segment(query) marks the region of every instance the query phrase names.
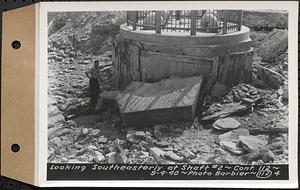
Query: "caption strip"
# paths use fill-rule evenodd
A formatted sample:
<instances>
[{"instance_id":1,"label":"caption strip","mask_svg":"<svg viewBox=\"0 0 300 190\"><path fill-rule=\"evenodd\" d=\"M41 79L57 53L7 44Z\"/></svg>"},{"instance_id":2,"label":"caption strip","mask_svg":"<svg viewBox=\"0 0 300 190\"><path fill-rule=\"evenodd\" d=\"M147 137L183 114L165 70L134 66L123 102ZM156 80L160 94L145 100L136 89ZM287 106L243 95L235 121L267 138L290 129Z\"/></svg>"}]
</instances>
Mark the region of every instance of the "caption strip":
<instances>
[{"instance_id":1,"label":"caption strip","mask_svg":"<svg viewBox=\"0 0 300 190\"><path fill-rule=\"evenodd\" d=\"M133 164L79 164L57 164L47 163L47 179L50 180L138 180L157 180L155 179L166 180L288 180L288 165L224 165L216 164L190 165L186 164L174 165L155 165Z\"/></svg>"}]
</instances>

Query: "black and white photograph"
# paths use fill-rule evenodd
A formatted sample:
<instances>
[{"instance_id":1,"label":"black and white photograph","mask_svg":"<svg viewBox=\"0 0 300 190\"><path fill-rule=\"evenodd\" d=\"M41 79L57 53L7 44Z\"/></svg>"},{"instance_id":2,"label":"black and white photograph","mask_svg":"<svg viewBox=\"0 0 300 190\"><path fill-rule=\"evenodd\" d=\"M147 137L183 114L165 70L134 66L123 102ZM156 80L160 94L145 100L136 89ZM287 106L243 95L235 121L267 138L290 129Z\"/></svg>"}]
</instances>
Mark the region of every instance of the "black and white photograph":
<instances>
[{"instance_id":1,"label":"black and white photograph","mask_svg":"<svg viewBox=\"0 0 300 190\"><path fill-rule=\"evenodd\" d=\"M289 10L267 9L205 9L177 10L165 9L157 10L142 9L118 11L47 11L47 69L48 85L47 112L48 116L47 131L47 168L49 180L61 179L54 173L61 172L62 179L83 179L87 180L100 179L93 174L96 170L103 171L108 170L119 171L122 165L128 170L151 170L148 177L135 173L120 174L114 179L169 179L178 175L174 169L166 176L159 167L180 167L179 174L198 179L207 174L201 170L205 167L218 170L211 179L234 179L234 176L244 176L240 179L288 179L289 153L289 66L296 63L289 63ZM271 172L268 168L278 168L278 164L286 169ZM66 174L76 170L91 174ZM190 169L196 173L187 173Z\"/></svg>"},{"instance_id":2,"label":"black and white photograph","mask_svg":"<svg viewBox=\"0 0 300 190\"><path fill-rule=\"evenodd\" d=\"M288 41L287 12L267 10L258 11L244 10L176 10L154 11L143 11L95 12L48 12L48 75L49 81L48 98L48 163L104 163L137 164L263 164L267 163L288 164L288 74ZM267 18L274 22L266 23Z\"/></svg>"},{"instance_id":3,"label":"black and white photograph","mask_svg":"<svg viewBox=\"0 0 300 190\"><path fill-rule=\"evenodd\" d=\"M14 7L6 6L2 15L1 64L1 174L7 182L11 180L38 187L80 187L84 188L104 187L215 188L298 188L298 182L298 75L298 2L294 1L103 1L87 2L32 2Z\"/></svg>"}]
</instances>

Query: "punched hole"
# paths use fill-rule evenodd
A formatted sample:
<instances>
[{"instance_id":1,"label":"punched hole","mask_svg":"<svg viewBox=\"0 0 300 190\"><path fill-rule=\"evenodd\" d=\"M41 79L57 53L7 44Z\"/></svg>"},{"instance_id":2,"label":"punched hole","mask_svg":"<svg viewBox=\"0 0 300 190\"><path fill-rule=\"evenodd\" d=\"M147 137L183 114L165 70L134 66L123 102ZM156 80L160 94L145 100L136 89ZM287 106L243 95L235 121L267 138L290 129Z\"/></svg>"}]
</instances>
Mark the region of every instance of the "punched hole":
<instances>
[{"instance_id":1,"label":"punched hole","mask_svg":"<svg viewBox=\"0 0 300 190\"><path fill-rule=\"evenodd\" d=\"M21 147L17 144L13 144L11 147L12 152L16 152L14 153L19 152L20 148Z\"/></svg>"},{"instance_id":2,"label":"punched hole","mask_svg":"<svg viewBox=\"0 0 300 190\"><path fill-rule=\"evenodd\" d=\"M19 49L21 47L21 43L17 40L16 40L12 42L11 46L15 49Z\"/></svg>"}]
</instances>

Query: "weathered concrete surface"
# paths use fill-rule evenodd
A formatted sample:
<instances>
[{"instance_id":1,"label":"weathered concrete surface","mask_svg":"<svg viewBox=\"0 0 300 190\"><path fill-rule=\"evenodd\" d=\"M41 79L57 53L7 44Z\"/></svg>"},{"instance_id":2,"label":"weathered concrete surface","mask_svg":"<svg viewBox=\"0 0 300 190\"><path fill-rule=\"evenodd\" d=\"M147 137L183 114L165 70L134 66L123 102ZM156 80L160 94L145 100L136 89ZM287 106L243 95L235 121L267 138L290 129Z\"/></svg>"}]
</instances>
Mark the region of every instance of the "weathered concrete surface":
<instances>
[{"instance_id":1,"label":"weathered concrete surface","mask_svg":"<svg viewBox=\"0 0 300 190\"><path fill-rule=\"evenodd\" d=\"M202 84L202 76L197 77L179 78L165 79L159 82L155 83L132 82L117 98L121 113L127 125L141 125L166 122L177 120L192 120L195 113L201 86Z\"/></svg>"},{"instance_id":2,"label":"weathered concrete surface","mask_svg":"<svg viewBox=\"0 0 300 190\"><path fill-rule=\"evenodd\" d=\"M249 39L249 34L250 30L248 27L242 26L240 31L232 33L228 33L224 35L221 35L214 33L199 32L196 36L191 36L190 34L181 32L162 32L162 34L155 34L154 31L148 32L150 31L140 30L132 31L132 27L129 27L125 24L120 26L120 35L125 39L142 42L164 44L180 44L189 46L194 45L217 45L228 44L233 45Z\"/></svg>"}]
</instances>

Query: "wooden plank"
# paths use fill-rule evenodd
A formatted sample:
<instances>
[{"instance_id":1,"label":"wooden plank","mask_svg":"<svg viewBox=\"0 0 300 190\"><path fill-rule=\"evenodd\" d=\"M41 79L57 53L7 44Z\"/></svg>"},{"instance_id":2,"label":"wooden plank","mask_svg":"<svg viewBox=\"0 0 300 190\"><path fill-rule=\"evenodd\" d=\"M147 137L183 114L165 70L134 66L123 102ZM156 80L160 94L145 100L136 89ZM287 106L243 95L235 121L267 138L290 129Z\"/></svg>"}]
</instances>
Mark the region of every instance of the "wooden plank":
<instances>
[{"instance_id":1,"label":"wooden plank","mask_svg":"<svg viewBox=\"0 0 300 190\"><path fill-rule=\"evenodd\" d=\"M228 75L227 73L228 59L228 55L224 55L226 56L221 56L220 59L220 69L218 71L218 81L223 84L226 85L227 80L226 80Z\"/></svg>"},{"instance_id":2,"label":"wooden plank","mask_svg":"<svg viewBox=\"0 0 300 190\"><path fill-rule=\"evenodd\" d=\"M212 67L211 77L213 81L216 81L217 79L219 67L219 57L215 57L213 60Z\"/></svg>"},{"instance_id":3,"label":"wooden plank","mask_svg":"<svg viewBox=\"0 0 300 190\"><path fill-rule=\"evenodd\" d=\"M241 112L245 111L250 108L249 107L240 103L229 103L227 104L223 104L220 109L220 111L218 111L210 115L207 115L202 118L201 121L211 121L216 120L220 118L228 117L230 115Z\"/></svg>"},{"instance_id":4,"label":"wooden plank","mask_svg":"<svg viewBox=\"0 0 300 190\"><path fill-rule=\"evenodd\" d=\"M133 81L139 81L140 79L140 74L139 57L139 47L133 45L129 45L130 51L129 55L130 57L129 61L130 63L130 67L129 65L130 69L131 77Z\"/></svg>"},{"instance_id":5,"label":"wooden plank","mask_svg":"<svg viewBox=\"0 0 300 190\"><path fill-rule=\"evenodd\" d=\"M234 84L232 83L243 82L249 82L251 78L252 64L252 58L253 50L251 49L252 50L241 52L237 52L222 56L220 56L219 67L218 72L217 81L225 85L230 86Z\"/></svg>"},{"instance_id":6,"label":"wooden plank","mask_svg":"<svg viewBox=\"0 0 300 190\"><path fill-rule=\"evenodd\" d=\"M247 83L251 81L253 68L252 65L252 60L254 52L252 48L251 50L248 51L246 55L246 60L245 60L243 76L244 76L243 78L243 82L246 82Z\"/></svg>"},{"instance_id":7,"label":"wooden plank","mask_svg":"<svg viewBox=\"0 0 300 190\"><path fill-rule=\"evenodd\" d=\"M121 67L120 69L121 65L119 56L119 54L120 56L119 51L118 45L115 44L119 42L118 41L117 39L113 44L114 48L113 46L112 56L113 66L114 67L113 72L114 73L113 76L113 83L114 87L118 89L121 85L120 84Z\"/></svg>"},{"instance_id":8,"label":"wooden plank","mask_svg":"<svg viewBox=\"0 0 300 190\"><path fill-rule=\"evenodd\" d=\"M250 135L266 134L269 135L276 135L284 133L288 133L288 128L286 127L273 127L271 128L251 128L249 131Z\"/></svg>"}]
</instances>

